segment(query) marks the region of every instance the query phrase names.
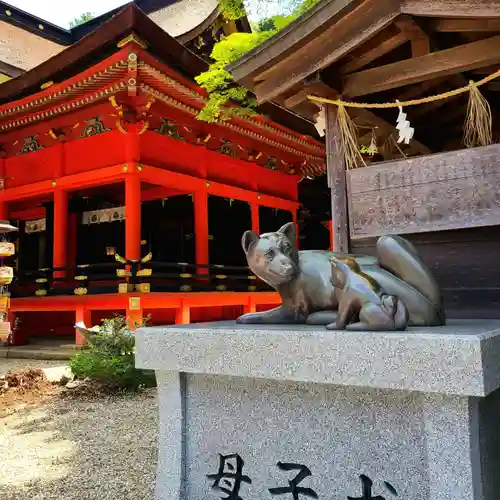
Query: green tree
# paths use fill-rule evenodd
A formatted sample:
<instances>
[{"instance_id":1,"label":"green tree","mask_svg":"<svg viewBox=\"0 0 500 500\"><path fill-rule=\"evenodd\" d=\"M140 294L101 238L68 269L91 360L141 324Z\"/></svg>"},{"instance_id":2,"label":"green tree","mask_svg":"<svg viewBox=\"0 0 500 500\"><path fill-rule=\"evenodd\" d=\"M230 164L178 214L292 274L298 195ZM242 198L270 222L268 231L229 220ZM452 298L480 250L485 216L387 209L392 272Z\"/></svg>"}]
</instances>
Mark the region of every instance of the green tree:
<instances>
[{"instance_id":1,"label":"green tree","mask_svg":"<svg viewBox=\"0 0 500 500\"><path fill-rule=\"evenodd\" d=\"M316 4L318 0L292 0L295 6L293 11L287 15L273 16L262 20L257 25L252 33L232 33L214 45L211 55L212 63L206 72L202 73L196 77L197 83L209 93L209 99L197 117L200 121L215 122L228 119L237 115L257 115L255 98L247 89L236 84L225 67L256 47L275 34ZM237 19L245 15L243 0L220 0L219 8L226 19ZM253 9L257 3L267 0L253 0ZM285 5L286 0L282 0Z\"/></svg>"},{"instance_id":2,"label":"green tree","mask_svg":"<svg viewBox=\"0 0 500 500\"><path fill-rule=\"evenodd\" d=\"M90 12L87 12L82 14L78 17L75 17L69 24L70 28L73 28L77 26L85 23L95 18L94 14Z\"/></svg>"},{"instance_id":3,"label":"green tree","mask_svg":"<svg viewBox=\"0 0 500 500\"><path fill-rule=\"evenodd\" d=\"M276 29L273 18L264 18L258 23L256 31L268 31Z\"/></svg>"}]
</instances>

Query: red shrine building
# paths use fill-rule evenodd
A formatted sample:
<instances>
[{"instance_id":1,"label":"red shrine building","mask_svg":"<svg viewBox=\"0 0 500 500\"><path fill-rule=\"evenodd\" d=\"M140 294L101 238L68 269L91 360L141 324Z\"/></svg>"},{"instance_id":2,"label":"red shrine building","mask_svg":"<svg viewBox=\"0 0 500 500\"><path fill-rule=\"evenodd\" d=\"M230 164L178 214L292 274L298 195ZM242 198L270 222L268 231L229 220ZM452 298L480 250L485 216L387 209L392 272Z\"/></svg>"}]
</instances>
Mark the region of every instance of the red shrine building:
<instances>
[{"instance_id":1,"label":"red shrine building","mask_svg":"<svg viewBox=\"0 0 500 500\"><path fill-rule=\"evenodd\" d=\"M13 336L14 343L23 343L28 337L74 333L75 320L91 325L116 312L135 320L150 315L152 324L183 323L206 320L233 319L243 313L276 306L279 296L249 273L239 240L246 229L262 232L275 230L287 221L297 221L299 182L305 177L314 177L324 172L324 145L314 138L314 125L275 104L265 105L262 116L210 123L195 119L208 98L193 78L205 70L214 38L230 31L248 29L246 22L224 23L215 5L191 19L189 26L180 26L187 18L174 9L167 15L163 10L190 2L163 2L167 7L155 10L160 2L135 2L67 32L0 2L0 30L8 29L12 47L22 45L31 59L17 60L11 49L0 53L0 186L0 220L8 220L20 230L12 236L17 251L12 263L15 279L11 287L11 320L20 319ZM42 49L30 37L44 39L46 59L38 52Z\"/></svg>"}]
</instances>

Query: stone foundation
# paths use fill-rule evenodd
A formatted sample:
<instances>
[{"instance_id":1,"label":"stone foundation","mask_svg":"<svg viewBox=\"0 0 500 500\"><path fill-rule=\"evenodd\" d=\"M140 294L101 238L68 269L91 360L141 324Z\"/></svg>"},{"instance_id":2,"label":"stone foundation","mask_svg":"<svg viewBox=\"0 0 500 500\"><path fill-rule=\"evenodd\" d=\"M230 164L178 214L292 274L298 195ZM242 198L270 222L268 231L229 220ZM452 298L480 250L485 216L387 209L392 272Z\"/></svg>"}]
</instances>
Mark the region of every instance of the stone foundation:
<instances>
[{"instance_id":1,"label":"stone foundation","mask_svg":"<svg viewBox=\"0 0 500 500\"><path fill-rule=\"evenodd\" d=\"M410 330L396 333L329 332L317 327L260 327L230 323L187 325L164 328L147 328L137 331L137 366L157 370L160 411L160 443L157 485L157 500L206 500L207 496L225 498L239 488L236 497L246 500L280 498L292 500L292 481L302 471L304 478L297 485L299 498L316 493L321 500L363 499L363 490L380 499L402 498L410 500L495 500L500 489L498 470L500 451L500 366L500 321L461 321L442 327ZM225 493L211 488L215 484L229 490ZM220 464L223 476L218 476Z\"/></svg>"}]
</instances>

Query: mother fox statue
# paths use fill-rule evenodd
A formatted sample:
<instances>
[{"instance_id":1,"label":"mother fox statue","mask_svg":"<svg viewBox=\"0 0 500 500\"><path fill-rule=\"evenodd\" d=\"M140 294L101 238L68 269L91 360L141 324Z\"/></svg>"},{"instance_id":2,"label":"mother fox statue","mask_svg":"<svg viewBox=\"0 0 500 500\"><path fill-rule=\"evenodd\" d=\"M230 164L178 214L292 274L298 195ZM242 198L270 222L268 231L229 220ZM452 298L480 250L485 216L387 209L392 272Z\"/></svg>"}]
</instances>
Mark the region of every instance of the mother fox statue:
<instances>
[{"instance_id":1,"label":"mother fox statue","mask_svg":"<svg viewBox=\"0 0 500 500\"><path fill-rule=\"evenodd\" d=\"M372 306L385 308L387 304L393 304L396 320L391 329L403 329L406 324L420 326L435 326L444 324L444 316L439 288L430 271L421 260L413 244L398 236L382 236L377 243L377 257L314 250L298 251L296 247L296 231L294 223L288 223L275 232L259 235L247 230L242 237L242 244L251 271L281 294L282 305L269 311L244 314L236 321L246 324L306 324L327 325L330 329L337 325L341 328L349 328L349 319L359 326L364 319L359 313L368 299ZM370 316L366 316L363 330L382 329L380 308L374 318L375 328L370 328ZM364 307L364 311L374 311L373 307ZM356 273L353 279L348 278L352 273Z\"/></svg>"}]
</instances>

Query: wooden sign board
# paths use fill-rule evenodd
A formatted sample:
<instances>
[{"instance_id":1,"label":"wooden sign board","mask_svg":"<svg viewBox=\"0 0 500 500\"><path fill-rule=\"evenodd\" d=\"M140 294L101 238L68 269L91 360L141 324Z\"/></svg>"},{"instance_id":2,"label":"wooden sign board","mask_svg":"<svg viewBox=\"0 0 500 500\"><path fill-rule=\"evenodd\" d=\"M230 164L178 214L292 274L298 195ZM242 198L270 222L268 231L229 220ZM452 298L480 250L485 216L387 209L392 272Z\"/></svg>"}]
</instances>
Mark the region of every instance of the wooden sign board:
<instances>
[{"instance_id":1,"label":"wooden sign board","mask_svg":"<svg viewBox=\"0 0 500 500\"><path fill-rule=\"evenodd\" d=\"M349 210L350 236L353 240L391 234L407 234L496 225L500 225L500 143L485 147L475 148L405 159L348 171L347 175Z\"/></svg>"}]
</instances>

